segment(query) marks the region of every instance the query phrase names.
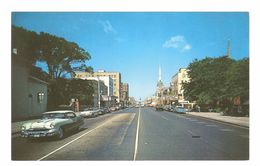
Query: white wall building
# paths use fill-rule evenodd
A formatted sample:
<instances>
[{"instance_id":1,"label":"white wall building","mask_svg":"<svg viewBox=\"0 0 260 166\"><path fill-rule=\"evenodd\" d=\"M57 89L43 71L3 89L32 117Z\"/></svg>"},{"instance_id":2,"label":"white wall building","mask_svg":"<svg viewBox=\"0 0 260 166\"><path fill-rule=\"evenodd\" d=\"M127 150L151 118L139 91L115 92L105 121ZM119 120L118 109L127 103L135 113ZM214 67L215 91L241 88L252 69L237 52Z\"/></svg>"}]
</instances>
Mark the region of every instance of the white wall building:
<instances>
[{"instance_id":1,"label":"white wall building","mask_svg":"<svg viewBox=\"0 0 260 166\"><path fill-rule=\"evenodd\" d=\"M180 100L184 100L183 87L183 83L185 82L189 82L190 80L190 78L188 76L187 69L185 68L180 68L178 72L173 76L172 76L170 85L171 83L172 94L175 99Z\"/></svg>"},{"instance_id":2,"label":"white wall building","mask_svg":"<svg viewBox=\"0 0 260 166\"><path fill-rule=\"evenodd\" d=\"M99 80L103 81L106 86L107 86L108 90L107 89L108 93L107 95L109 96L113 96L113 79L111 77L107 76L99 76Z\"/></svg>"}]
</instances>

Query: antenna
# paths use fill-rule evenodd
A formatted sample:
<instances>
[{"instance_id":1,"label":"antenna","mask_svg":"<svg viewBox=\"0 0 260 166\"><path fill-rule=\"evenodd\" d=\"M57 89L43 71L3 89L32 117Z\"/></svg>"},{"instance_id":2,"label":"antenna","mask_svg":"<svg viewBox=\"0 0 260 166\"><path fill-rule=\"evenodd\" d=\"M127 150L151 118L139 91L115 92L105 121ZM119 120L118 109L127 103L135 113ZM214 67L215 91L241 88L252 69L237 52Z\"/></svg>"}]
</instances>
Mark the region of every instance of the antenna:
<instances>
[{"instance_id":1,"label":"antenna","mask_svg":"<svg viewBox=\"0 0 260 166\"><path fill-rule=\"evenodd\" d=\"M228 39L227 50L227 55L225 55L229 58L231 58L231 46L230 39Z\"/></svg>"}]
</instances>

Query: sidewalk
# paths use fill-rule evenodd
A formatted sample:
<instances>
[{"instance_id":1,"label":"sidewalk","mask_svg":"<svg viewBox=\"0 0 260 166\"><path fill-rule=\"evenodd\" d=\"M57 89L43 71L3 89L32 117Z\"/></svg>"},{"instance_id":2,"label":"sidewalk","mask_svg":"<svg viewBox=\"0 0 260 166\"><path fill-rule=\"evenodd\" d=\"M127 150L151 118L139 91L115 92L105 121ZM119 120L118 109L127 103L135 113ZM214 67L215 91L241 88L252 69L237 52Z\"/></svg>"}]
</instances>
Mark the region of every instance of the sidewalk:
<instances>
[{"instance_id":1,"label":"sidewalk","mask_svg":"<svg viewBox=\"0 0 260 166\"><path fill-rule=\"evenodd\" d=\"M197 116L210 119L218 121L232 124L240 126L249 128L249 117L240 117L228 116L224 116L220 114L222 113L208 112L186 112L188 115Z\"/></svg>"}]
</instances>

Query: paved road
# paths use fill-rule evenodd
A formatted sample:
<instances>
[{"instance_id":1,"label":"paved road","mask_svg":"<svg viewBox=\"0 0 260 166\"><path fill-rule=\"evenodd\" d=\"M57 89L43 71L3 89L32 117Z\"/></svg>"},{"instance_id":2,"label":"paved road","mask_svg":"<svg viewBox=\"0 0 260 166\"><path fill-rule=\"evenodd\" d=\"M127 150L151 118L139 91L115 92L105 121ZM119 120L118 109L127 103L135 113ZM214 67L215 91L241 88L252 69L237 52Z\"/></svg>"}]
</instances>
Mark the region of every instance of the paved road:
<instances>
[{"instance_id":1,"label":"paved road","mask_svg":"<svg viewBox=\"0 0 260 166\"><path fill-rule=\"evenodd\" d=\"M160 112L156 111L152 108L144 107L146 108L131 108L90 119L85 119L85 124L80 132L70 134L64 139L59 141L46 139L33 141L30 142L23 138L16 136L12 137L12 159L15 160L245 160L249 159L249 131L248 129L189 116L164 111Z\"/></svg>"}]
</instances>

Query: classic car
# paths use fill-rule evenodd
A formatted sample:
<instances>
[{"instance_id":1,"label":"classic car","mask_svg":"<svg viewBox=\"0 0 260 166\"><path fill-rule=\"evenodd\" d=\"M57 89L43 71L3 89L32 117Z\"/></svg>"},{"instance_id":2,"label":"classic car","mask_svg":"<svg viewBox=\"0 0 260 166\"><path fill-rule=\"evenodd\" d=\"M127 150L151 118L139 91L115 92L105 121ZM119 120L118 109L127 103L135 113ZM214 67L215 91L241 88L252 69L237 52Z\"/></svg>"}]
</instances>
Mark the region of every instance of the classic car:
<instances>
[{"instance_id":1,"label":"classic car","mask_svg":"<svg viewBox=\"0 0 260 166\"><path fill-rule=\"evenodd\" d=\"M184 107L180 106L176 106L174 112L184 114L186 114L186 109Z\"/></svg>"},{"instance_id":2,"label":"classic car","mask_svg":"<svg viewBox=\"0 0 260 166\"><path fill-rule=\"evenodd\" d=\"M88 118L89 117L95 117L99 115L99 111L96 109L85 109L85 110L80 112L80 116Z\"/></svg>"},{"instance_id":3,"label":"classic car","mask_svg":"<svg viewBox=\"0 0 260 166\"><path fill-rule=\"evenodd\" d=\"M67 110L58 110L60 111L55 111L47 112L43 113L43 115L41 119L34 122L28 122L22 125L21 132L22 137L30 138L47 137L55 137L59 139L61 139L64 137L64 133L67 132L74 130L79 130L82 124L83 125L84 123L83 118L79 116L76 115L73 111Z\"/></svg>"}]
</instances>

